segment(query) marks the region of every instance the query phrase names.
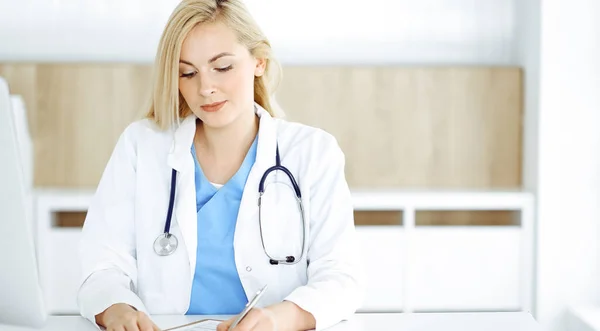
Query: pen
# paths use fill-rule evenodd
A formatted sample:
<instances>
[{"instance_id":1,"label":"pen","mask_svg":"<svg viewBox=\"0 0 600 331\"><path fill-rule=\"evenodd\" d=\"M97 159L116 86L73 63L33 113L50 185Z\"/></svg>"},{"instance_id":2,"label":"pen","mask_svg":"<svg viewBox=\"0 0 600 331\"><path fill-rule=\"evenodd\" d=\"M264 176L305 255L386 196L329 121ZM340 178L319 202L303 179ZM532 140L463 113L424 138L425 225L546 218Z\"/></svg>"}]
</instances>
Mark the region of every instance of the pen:
<instances>
[{"instance_id":1,"label":"pen","mask_svg":"<svg viewBox=\"0 0 600 331\"><path fill-rule=\"evenodd\" d=\"M257 303L262 296L266 290L268 286L266 284L262 289L258 291L252 299L252 300L248 302L243 310L233 322L229 328L228 330L233 330L241 321L248 313Z\"/></svg>"}]
</instances>

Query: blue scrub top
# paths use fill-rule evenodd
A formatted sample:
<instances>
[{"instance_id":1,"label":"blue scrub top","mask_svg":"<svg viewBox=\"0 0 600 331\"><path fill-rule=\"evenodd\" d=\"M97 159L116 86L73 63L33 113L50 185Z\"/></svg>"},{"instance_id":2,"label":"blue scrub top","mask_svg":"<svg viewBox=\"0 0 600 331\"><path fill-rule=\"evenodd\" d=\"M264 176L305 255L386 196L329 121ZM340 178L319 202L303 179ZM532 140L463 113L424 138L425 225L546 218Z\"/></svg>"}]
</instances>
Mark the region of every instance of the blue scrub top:
<instances>
[{"instance_id":1,"label":"blue scrub top","mask_svg":"<svg viewBox=\"0 0 600 331\"><path fill-rule=\"evenodd\" d=\"M228 315L240 313L248 301L240 280L235 263L233 241L236 223L243 191L250 171L256 159L257 138L256 137L241 166L232 178L219 189L207 180L197 160L194 146L192 145L191 152L194 157L198 232L197 236L198 242L195 275L193 280L190 305L187 314L216 315Z\"/></svg>"}]
</instances>

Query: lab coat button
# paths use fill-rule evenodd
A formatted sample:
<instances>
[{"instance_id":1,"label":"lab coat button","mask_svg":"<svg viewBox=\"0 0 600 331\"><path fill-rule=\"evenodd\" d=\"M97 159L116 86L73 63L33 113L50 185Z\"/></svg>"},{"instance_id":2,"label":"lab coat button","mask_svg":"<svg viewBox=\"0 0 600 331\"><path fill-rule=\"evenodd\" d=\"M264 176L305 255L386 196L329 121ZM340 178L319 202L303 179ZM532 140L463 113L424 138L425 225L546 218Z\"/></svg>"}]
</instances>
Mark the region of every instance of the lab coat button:
<instances>
[{"instance_id":1,"label":"lab coat button","mask_svg":"<svg viewBox=\"0 0 600 331\"><path fill-rule=\"evenodd\" d=\"M252 270L253 269L249 266L247 266L246 269L247 272L251 272Z\"/></svg>"}]
</instances>

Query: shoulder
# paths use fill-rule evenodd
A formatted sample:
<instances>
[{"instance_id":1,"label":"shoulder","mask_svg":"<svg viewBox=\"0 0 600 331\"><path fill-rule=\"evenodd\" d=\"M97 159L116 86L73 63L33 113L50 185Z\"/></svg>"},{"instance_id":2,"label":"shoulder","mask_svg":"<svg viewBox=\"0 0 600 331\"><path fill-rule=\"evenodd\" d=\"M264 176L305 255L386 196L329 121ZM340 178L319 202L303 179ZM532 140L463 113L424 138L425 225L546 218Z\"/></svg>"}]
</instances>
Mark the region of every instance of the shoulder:
<instances>
[{"instance_id":1,"label":"shoulder","mask_svg":"<svg viewBox=\"0 0 600 331\"><path fill-rule=\"evenodd\" d=\"M122 135L127 137L133 139L149 135L158 135L166 133L167 131L160 130L156 124L152 120L144 118L144 119L135 120L126 126L122 134Z\"/></svg>"},{"instance_id":2,"label":"shoulder","mask_svg":"<svg viewBox=\"0 0 600 331\"><path fill-rule=\"evenodd\" d=\"M277 135L279 144L289 153L300 153L304 157L308 157L312 159L316 158L324 161L331 158L339 158L344 159L343 153L336 138L332 134L321 128L282 119L275 119L277 126Z\"/></svg>"},{"instance_id":3,"label":"shoulder","mask_svg":"<svg viewBox=\"0 0 600 331\"><path fill-rule=\"evenodd\" d=\"M161 130L151 119L140 119L128 124L122 132L119 140L123 141L125 143L135 146L139 146L140 144L155 143L161 140L168 140L173 138L170 130Z\"/></svg>"}]
</instances>

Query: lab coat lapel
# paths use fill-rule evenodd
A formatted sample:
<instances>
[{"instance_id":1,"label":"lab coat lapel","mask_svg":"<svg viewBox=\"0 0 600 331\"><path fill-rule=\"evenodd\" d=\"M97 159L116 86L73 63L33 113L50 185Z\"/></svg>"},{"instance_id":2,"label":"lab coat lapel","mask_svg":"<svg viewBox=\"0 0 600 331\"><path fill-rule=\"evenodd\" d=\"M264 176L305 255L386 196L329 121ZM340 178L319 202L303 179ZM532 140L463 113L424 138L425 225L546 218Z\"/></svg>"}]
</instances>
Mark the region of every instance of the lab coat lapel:
<instances>
[{"instance_id":1,"label":"lab coat lapel","mask_svg":"<svg viewBox=\"0 0 600 331\"><path fill-rule=\"evenodd\" d=\"M177 179L175 205L175 220L179 226L183 242L180 242L180 250L183 243L189 256L190 276L190 280L194 277L197 249L197 221L195 195L194 162L191 152L191 148L196 129L196 116L190 115L184 119L184 120L174 133L173 142L171 150L168 157L168 162L169 166L177 171Z\"/></svg>"},{"instance_id":2,"label":"lab coat lapel","mask_svg":"<svg viewBox=\"0 0 600 331\"><path fill-rule=\"evenodd\" d=\"M260 106L256 104L256 112L260 119L259 124L258 142L256 158L254 170L258 170L258 179L256 183L257 189L258 191L258 181L264 172L270 167L275 165L275 159L277 139L276 123L267 111Z\"/></svg>"},{"instance_id":3,"label":"lab coat lapel","mask_svg":"<svg viewBox=\"0 0 600 331\"><path fill-rule=\"evenodd\" d=\"M236 234L235 238L236 246L247 248L248 243L255 242L256 238L252 237L249 241L247 236L255 236L258 232L258 188L261 178L268 168L275 165L275 154L277 139L276 123L267 111L256 103L256 114L260 117L256 158L254 165L249 173L242 197L236 225Z\"/></svg>"}]
</instances>

